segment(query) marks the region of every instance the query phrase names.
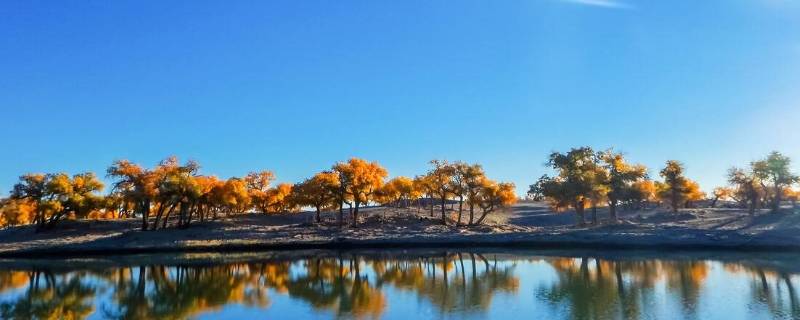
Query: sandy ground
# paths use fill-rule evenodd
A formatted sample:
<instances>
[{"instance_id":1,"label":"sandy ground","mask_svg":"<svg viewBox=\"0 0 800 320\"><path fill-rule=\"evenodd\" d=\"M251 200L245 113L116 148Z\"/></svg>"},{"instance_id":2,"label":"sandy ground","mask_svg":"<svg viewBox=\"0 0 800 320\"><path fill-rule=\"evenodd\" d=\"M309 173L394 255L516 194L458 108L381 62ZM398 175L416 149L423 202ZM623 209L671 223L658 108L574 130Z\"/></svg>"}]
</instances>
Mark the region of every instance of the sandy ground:
<instances>
[{"instance_id":1,"label":"sandy ground","mask_svg":"<svg viewBox=\"0 0 800 320\"><path fill-rule=\"evenodd\" d=\"M0 230L0 256L34 256L205 250L296 249L320 248L442 246L546 247L551 248L672 248L787 249L800 250L800 215L789 207L778 213L760 212L751 217L742 209L719 208L689 209L676 213L656 209L632 212L620 212L620 221L614 224L607 220L608 211L599 209L600 224L575 227L574 212L555 213L542 203L520 203L504 211L492 213L482 226L441 226L438 210L431 218L427 210L386 208L369 208L362 211L362 221L358 228L346 227L341 229L336 225L334 213L326 213L321 224L313 224L313 214L309 212L281 215L244 214L206 223L197 223L186 229L172 229L141 232L138 219L107 221L66 221L53 230L36 234L31 227L17 227ZM587 209L587 220L591 214Z\"/></svg>"}]
</instances>

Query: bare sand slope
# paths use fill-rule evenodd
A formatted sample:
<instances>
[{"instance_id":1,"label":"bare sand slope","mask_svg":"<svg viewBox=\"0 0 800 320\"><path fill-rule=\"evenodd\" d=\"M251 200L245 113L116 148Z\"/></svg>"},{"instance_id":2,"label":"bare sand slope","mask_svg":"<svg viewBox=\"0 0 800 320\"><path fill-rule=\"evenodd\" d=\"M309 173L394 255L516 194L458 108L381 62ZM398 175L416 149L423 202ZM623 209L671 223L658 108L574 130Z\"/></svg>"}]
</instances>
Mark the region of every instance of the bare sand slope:
<instances>
[{"instance_id":1,"label":"bare sand slope","mask_svg":"<svg viewBox=\"0 0 800 320\"><path fill-rule=\"evenodd\" d=\"M576 228L574 212L556 213L540 203L521 203L504 211L491 214L484 225L468 227L441 224L437 207L432 217L427 209L366 208L363 212L361 224L356 228L351 227L339 228L332 213L326 213L323 223L314 225L312 212L278 215L245 214L205 223L198 223L186 229L172 229L142 232L138 230L139 221L134 219L109 221L66 221L54 230L37 233L30 227L17 227L0 230L0 256L45 256L172 251L336 248L375 247L469 246L623 248L668 248L787 249L800 250L800 215L789 209L774 214L763 211L752 217L741 209L689 209L676 213L654 210L620 213L620 221L614 224L607 220L608 211L599 209L600 224ZM452 220L457 216L453 210L447 213ZM587 209L587 219L592 215Z\"/></svg>"}]
</instances>

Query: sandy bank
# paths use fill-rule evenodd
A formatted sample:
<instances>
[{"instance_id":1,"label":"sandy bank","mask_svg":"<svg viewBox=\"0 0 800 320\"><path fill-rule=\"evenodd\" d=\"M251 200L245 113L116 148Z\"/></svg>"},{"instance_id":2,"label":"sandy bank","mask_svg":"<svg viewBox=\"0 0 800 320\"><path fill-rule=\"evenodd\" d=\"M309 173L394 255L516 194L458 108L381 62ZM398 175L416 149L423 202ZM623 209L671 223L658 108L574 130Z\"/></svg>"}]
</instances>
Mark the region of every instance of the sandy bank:
<instances>
[{"instance_id":1,"label":"sandy bank","mask_svg":"<svg viewBox=\"0 0 800 320\"><path fill-rule=\"evenodd\" d=\"M68 221L51 232L35 233L29 226L0 230L0 257L44 257L171 252L213 252L310 249L453 248L488 247L557 249L575 248L594 249L662 249L786 250L800 251L800 215L790 211L774 214L766 213L750 216L738 209L694 209L675 214L655 210L625 213L619 223L613 224L602 221L599 226L573 227L572 213L553 213L542 204L519 204L506 212L495 215L485 226L467 228L441 225L424 211L376 208L366 211L366 219L360 227L339 229L331 219L320 225L312 224L308 213L285 216L246 215L197 225L181 230L138 231L138 220L98 221Z\"/></svg>"}]
</instances>

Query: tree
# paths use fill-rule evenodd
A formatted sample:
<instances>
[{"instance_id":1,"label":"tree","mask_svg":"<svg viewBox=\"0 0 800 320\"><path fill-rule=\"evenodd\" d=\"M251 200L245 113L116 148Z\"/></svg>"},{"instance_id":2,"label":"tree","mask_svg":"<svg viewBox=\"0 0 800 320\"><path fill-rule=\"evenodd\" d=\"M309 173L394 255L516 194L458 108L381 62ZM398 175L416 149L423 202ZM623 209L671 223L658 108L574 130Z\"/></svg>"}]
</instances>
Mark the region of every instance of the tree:
<instances>
[{"instance_id":1,"label":"tree","mask_svg":"<svg viewBox=\"0 0 800 320\"><path fill-rule=\"evenodd\" d=\"M454 167L445 160L443 161L437 160L433 160L429 162L433 166L427 173L428 180L432 187L433 193L438 199L440 199L442 224L447 225L446 216L446 202L451 195L453 195L453 180L456 173Z\"/></svg>"},{"instance_id":2,"label":"tree","mask_svg":"<svg viewBox=\"0 0 800 320\"><path fill-rule=\"evenodd\" d=\"M684 207L692 207L692 202L699 201L705 199L706 195L700 188L699 184L692 180L687 179L684 187L683 187L686 192L685 203Z\"/></svg>"},{"instance_id":3,"label":"tree","mask_svg":"<svg viewBox=\"0 0 800 320\"><path fill-rule=\"evenodd\" d=\"M84 217L101 204L101 197L96 193L102 190L103 185L93 173L76 174L70 178L67 174L61 173L54 174L29 174L21 176L19 181L13 188L10 199L19 201L24 200L32 204L35 209L33 222L37 225L37 232L54 227L59 221L66 217Z\"/></svg>"},{"instance_id":4,"label":"tree","mask_svg":"<svg viewBox=\"0 0 800 320\"><path fill-rule=\"evenodd\" d=\"M686 189L688 183L687 179L684 175L684 167L682 163L674 160L669 160L666 164L665 168L660 171L660 176L665 180L660 186L659 197L669 201L673 212L677 212L680 204L687 199L690 191Z\"/></svg>"},{"instance_id":5,"label":"tree","mask_svg":"<svg viewBox=\"0 0 800 320\"><path fill-rule=\"evenodd\" d=\"M451 190L453 196L458 199L459 206L458 207L458 214L456 224L457 225L461 224L463 208L464 199L467 195L468 190L467 179L467 174L471 167L471 166L466 163L458 161L452 164L453 171L453 175L451 180L449 189Z\"/></svg>"},{"instance_id":6,"label":"tree","mask_svg":"<svg viewBox=\"0 0 800 320\"><path fill-rule=\"evenodd\" d=\"M148 219L150 215L151 207L157 195L156 180L156 176L154 172L142 168L142 167L127 160L117 160L107 170L107 176L118 180L113 184L112 192L119 195L124 202L133 204L134 212L140 214L142 219L142 231L148 230Z\"/></svg>"},{"instance_id":7,"label":"tree","mask_svg":"<svg viewBox=\"0 0 800 320\"><path fill-rule=\"evenodd\" d=\"M293 192L293 185L286 183L281 183L267 190L264 200L267 210L263 213L280 213L292 211L295 206L292 196Z\"/></svg>"},{"instance_id":8,"label":"tree","mask_svg":"<svg viewBox=\"0 0 800 320\"><path fill-rule=\"evenodd\" d=\"M635 181L626 192L622 201L627 205L631 207L640 208L644 207L648 202L657 200L657 190L656 183L651 180L644 179L646 180Z\"/></svg>"},{"instance_id":9,"label":"tree","mask_svg":"<svg viewBox=\"0 0 800 320\"><path fill-rule=\"evenodd\" d=\"M339 182L338 175L334 172L328 171L324 171L313 176L296 185L293 189L297 194L296 199L299 205L314 207L316 212L315 219L317 223L321 222L321 210L336 206L337 192L339 188Z\"/></svg>"},{"instance_id":10,"label":"tree","mask_svg":"<svg viewBox=\"0 0 800 320\"><path fill-rule=\"evenodd\" d=\"M429 214L432 218L434 213L433 199L435 190L435 186L433 185L431 177L424 175L416 176L413 181L413 186L416 191L417 192L422 195L425 195L427 203L429 204ZM418 205L421 207L421 204Z\"/></svg>"},{"instance_id":11,"label":"tree","mask_svg":"<svg viewBox=\"0 0 800 320\"><path fill-rule=\"evenodd\" d=\"M759 206L762 192L761 186L760 175L759 175L752 171L747 171L734 167L728 170L728 182L733 186L735 194L741 202L748 206L749 215L754 215Z\"/></svg>"},{"instance_id":12,"label":"tree","mask_svg":"<svg viewBox=\"0 0 800 320\"><path fill-rule=\"evenodd\" d=\"M162 160L159 164L153 171L156 177L156 181L158 207L155 218L153 229L157 229L160 225L162 229L167 227L173 212L177 209L178 218L177 227L184 227L188 225L191 220L191 215L194 211L194 206L200 198L200 187L197 183L196 178L200 167L197 162L190 160L181 165L175 156Z\"/></svg>"},{"instance_id":13,"label":"tree","mask_svg":"<svg viewBox=\"0 0 800 320\"><path fill-rule=\"evenodd\" d=\"M599 154L599 157L608 175L608 186L607 197L609 208L609 214L612 220L617 220L617 216L616 211L618 204L631 194L634 190L634 184L647 179L647 168L642 165L634 165L627 163L622 154L608 150Z\"/></svg>"},{"instance_id":14,"label":"tree","mask_svg":"<svg viewBox=\"0 0 800 320\"><path fill-rule=\"evenodd\" d=\"M262 171L258 172L249 172L244 179L252 204L263 213L267 213L269 209L269 199L267 199L267 193L270 188L271 182L275 180L275 175L270 171Z\"/></svg>"},{"instance_id":15,"label":"tree","mask_svg":"<svg viewBox=\"0 0 800 320\"><path fill-rule=\"evenodd\" d=\"M222 183L217 183L217 198L212 198L210 205L220 207L225 209L229 212L245 212L251 205L250 191L248 189L246 180L234 177L228 179Z\"/></svg>"},{"instance_id":16,"label":"tree","mask_svg":"<svg viewBox=\"0 0 800 320\"><path fill-rule=\"evenodd\" d=\"M531 190L534 195L538 193L548 198L558 207L570 205L574 208L576 213L577 225L583 225L585 221L584 211L586 204L594 194L598 178L599 171L594 152L590 147L572 148L565 154L554 152L549 157L548 165L559 173L555 177L543 176Z\"/></svg>"},{"instance_id":17,"label":"tree","mask_svg":"<svg viewBox=\"0 0 800 320\"><path fill-rule=\"evenodd\" d=\"M771 208L772 212L777 212L780 207L781 197L784 193L784 189L788 188L793 184L800 181L800 177L794 174L790 171L791 159L776 151L774 151L768 155L766 159L754 162L751 165L753 173L758 176L765 190L770 190L771 198Z\"/></svg>"},{"instance_id":18,"label":"tree","mask_svg":"<svg viewBox=\"0 0 800 320\"><path fill-rule=\"evenodd\" d=\"M478 203L482 210L481 217L474 224L481 224L488 214L499 208L502 208L514 204L517 199L515 192L515 185L512 183L498 183L484 178L478 199Z\"/></svg>"},{"instance_id":19,"label":"tree","mask_svg":"<svg viewBox=\"0 0 800 320\"><path fill-rule=\"evenodd\" d=\"M3 199L0 203L0 227L22 225L29 224L34 221L36 214L36 206L34 202L28 199L12 199Z\"/></svg>"},{"instance_id":20,"label":"tree","mask_svg":"<svg viewBox=\"0 0 800 320\"><path fill-rule=\"evenodd\" d=\"M353 218L353 226L357 226L360 205L368 203L372 198L375 193L383 184L384 180L388 174L386 170L376 162L370 162L357 158L352 158L347 162L334 164L333 170L339 175L341 185L345 194L351 196L354 204Z\"/></svg>"},{"instance_id":21,"label":"tree","mask_svg":"<svg viewBox=\"0 0 800 320\"><path fill-rule=\"evenodd\" d=\"M477 164L474 164L458 169L465 186L465 191L469 208L469 218L468 225L474 224L474 209L476 204L480 202L479 199L481 189L486 183L487 178L486 178L485 173L481 165ZM461 219L461 214L459 214L459 223Z\"/></svg>"},{"instance_id":22,"label":"tree","mask_svg":"<svg viewBox=\"0 0 800 320\"><path fill-rule=\"evenodd\" d=\"M716 187L713 191L713 196L714 196L710 205L710 207L714 208L719 200L724 200L729 198L733 194L733 190L731 188L725 187Z\"/></svg>"}]
</instances>

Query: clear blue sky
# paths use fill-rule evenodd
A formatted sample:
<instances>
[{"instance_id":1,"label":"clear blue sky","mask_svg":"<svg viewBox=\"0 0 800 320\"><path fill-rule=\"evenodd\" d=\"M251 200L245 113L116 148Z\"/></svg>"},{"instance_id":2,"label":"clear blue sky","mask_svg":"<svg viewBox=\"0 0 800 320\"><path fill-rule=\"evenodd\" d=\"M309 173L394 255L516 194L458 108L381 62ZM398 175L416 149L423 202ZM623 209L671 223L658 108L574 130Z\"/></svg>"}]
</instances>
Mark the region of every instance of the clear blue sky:
<instances>
[{"instance_id":1,"label":"clear blue sky","mask_svg":"<svg viewBox=\"0 0 800 320\"><path fill-rule=\"evenodd\" d=\"M723 182L727 167L746 164L776 149L796 158L795 170L800 171L800 2L787 0L647 1L558 0L472 1L19 1L0 1L0 191L5 195L22 172L94 171L102 175L112 160L124 158L150 166L168 155L199 160L204 172L225 178L260 169L274 170L280 181L295 182L352 155L382 162L394 176L424 173L429 159L440 158L482 163L491 177L516 183L521 193L546 170L543 165L548 152L577 146L614 147L650 167L653 176L666 159L681 159L706 191Z\"/></svg>"}]
</instances>

